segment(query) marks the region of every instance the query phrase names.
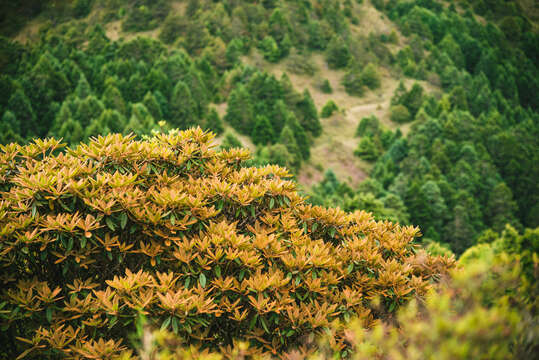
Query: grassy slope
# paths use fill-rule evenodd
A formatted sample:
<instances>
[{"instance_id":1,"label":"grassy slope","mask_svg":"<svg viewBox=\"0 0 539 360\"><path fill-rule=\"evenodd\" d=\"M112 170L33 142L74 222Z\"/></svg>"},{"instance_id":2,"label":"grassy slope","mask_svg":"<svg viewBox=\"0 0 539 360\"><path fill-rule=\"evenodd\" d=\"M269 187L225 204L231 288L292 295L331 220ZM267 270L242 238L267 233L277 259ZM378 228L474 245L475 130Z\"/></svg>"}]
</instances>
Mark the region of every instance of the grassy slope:
<instances>
[{"instance_id":1,"label":"grassy slope","mask_svg":"<svg viewBox=\"0 0 539 360\"><path fill-rule=\"evenodd\" d=\"M321 109L328 100L332 100L340 107L340 112L327 119L321 119L323 134L315 140L311 151L312 157L302 168L297 178L303 186L308 187L321 180L326 170L332 169L340 179L349 181L352 185L356 185L368 176L372 165L352 155L360 139L353 135L361 118L375 114L385 126L394 130L398 126L389 120L389 102L400 79L385 68L380 68L382 79L381 87L374 91L369 91L362 97L354 97L347 94L340 82L345 71L328 69L322 54L313 54L312 59L318 70L314 76L298 75L287 72L297 91L309 90L318 109ZM394 29L399 35L400 41L399 45L391 45L390 50L395 54L408 41L398 31L395 25L373 7L369 0L365 0L361 5L355 4L354 10L359 20L359 25L351 27L353 34L365 36L372 32L376 34L389 33ZM243 58L244 62L265 70L279 77L286 71L286 59L277 64L266 62L257 51L253 50L250 55ZM128 40L138 36L158 37L160 29L136 33L124 33L121 29L121 21L114 21L105 25L106 34L112 40ZM36 40L38 28L46 22L43 18L36 18L28 23L26 27L14 38L21 42ZM315 85L319 78L328 79L334 91L330 94L324 94ZM254 151L255 147L249 137L240 135L225 123L226 128L235 134L243 145ZM186 2L174 2L172 11L178 14L184 14ZM98 18L100 10L95 10L85 19L92 23ZM419 82L429 92L438 92L436 88L426 82ZM226 112L226 103L216 105L219 114L223 117ZM406 136L411 124L401 125L401 130ZM406 86L410 87L414 80L405 79ZM217 142L221 141L222 137L218 137Z\"/></svg>"}]
</instances>

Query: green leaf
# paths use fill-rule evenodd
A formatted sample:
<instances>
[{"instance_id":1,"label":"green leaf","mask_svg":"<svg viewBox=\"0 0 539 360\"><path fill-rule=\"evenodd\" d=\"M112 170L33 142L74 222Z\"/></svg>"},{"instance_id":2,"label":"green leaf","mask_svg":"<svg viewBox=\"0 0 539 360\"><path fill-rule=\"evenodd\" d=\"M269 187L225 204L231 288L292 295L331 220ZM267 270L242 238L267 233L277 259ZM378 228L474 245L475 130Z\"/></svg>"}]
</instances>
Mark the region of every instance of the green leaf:
<instances>
[{"instance_id":1,"label":"green leaf","mask_svg":"<svg viewBox=\"0 0 539 360\"><path fill-rule=\"evenodd\" d=\"M206 284L206 278L204 274L205 273L201 273L199 277L199 281L201 286L204 288Z\"/></svg>"},{"instance_id":2,"label":"green leaf","mask_svg":"<svg viewBox=\"0 0 539 360\"><path fill-rule=\"evenodd\" d=\"M186 290L188 288L190 284L190 280L191 280L189 276L186 278L184 285Z\"/></svg>"},{"instance_id":3,"label":"green leaf","mask_svg":"<svg viewBox=\"0 0 539 360\"><path fill-rule=\"evenodd\" d=\"M175 316L172 320L172 324L173 332L176 334L178 334L178 320Z\"/></svg>"},{"instance_id":4,"label":"green leaf","mask_svg":"<svg viewBox=\"0 0 539 360\"><path fill-rule=\"evenodd\" d=\"M125 229L127 222L128 218L126 213L124 212L125 213L121 213L120 218L120 225L122 230ZM114 230L113 228L112 230Z\"/></svg>"},{"instance_id":5,"label":"green leaf","mask_svg":"<svg viewBox=\"0 0 539 360\"><path fill-rule=\"evenodd\" d=\"M84 249L87 243L87 239L86 237L82 237L81 240L81 249Z\"/></svg>"},{"instance_id":6,"label":"green leaf","mask_svg":"<svg viewBox=\"0 0 539 360\"><path fill-rule=\"evenodd\" d=\"M251 331L254 327L254 325L255 325L258 318L258 314L254 314L256 315L251 319L249 326L249 328Z\"/></svg>"},{"instance_id":7,"label":"green leaf","mask_svg":"<svg viewBox=\"0 0 539 360\"><path fill-rule=\"evenodd\" d=\"M170 324L171 320L171 319L170 315L168 318L167 316L167 320L166 318L165 321L164 320L161 326L161 330L163 330L167 329Z\"/></svg>"},{"instance_id":8,"label":"green leaf","mask_svg":"<svg viewBox=\"0 0 539 360\"><path fill-rule=\"evenodd\" d=\"M315 232L318 227L318 223L314 222L312 225L311 230L313 232Z\"/></svg>"},{"instance_id":9,"label":"green leaf","mask_svg":"<svg viewBox=\"0 0 539 360\"><path fill-rule=\"evenodd\" d=\"M174 225L175 225L175 223L176 219L174 214L171 214L170 219L171 224Z\"/></svg>"},{"instance_id":10,"label":"green leaf","mask_svg":"<svg viewBox=\"0 0 539 360\"><path fill-rule=\"evenodd\" d=\"M50 307L46 309L46 318L49 323L52 323L52 307L51 309Z\"/></svg>"},{"instance_id":11,"label":"green leaf","mask_svg":"<svg viewBox=\"0 0 539 360\"><path fill-rule=\"evenodd\" d=\"M114 222L113 222L111 217L107 217L105 221L106 221L107 226L109 227L112 232L113 230L114 232L115 228Z\"/></svg>"},{"instance_id":12,"label":"green leaf","mask_svg":"<svg viewBox=\"0 0 539 360\"><path fill-rule=\"evenodd\" d=\"M260 317L260 321L264 329L267 333L271 333L270 332L267 325L264 317Z\"/></svg>"},{"instance_id":13,"label":"green leaf","mask_svg":"<svg viewBox=\"0 0 539 360\"><path fill-rule=\"evenodd\" d=\"M354 266L353 263L350 263L347 268L347 273L350 274L353 270Z\"/></svg>"},{"instance_id":14,"label":"green leaf","mask_svg":"<svg viewBox=\"0 0 539 360\"><path fill-rule=\"evenodd\" d=\"M221 277L221 268L218 264L218 266L216 266L214 270L215 270L215 273L217 277Z\"/></svg>"},{"instance_id":15,"label":"green leaf","mask_svg":"<svg viewBox=\"0 0 539 360\"><path fill-rule=\"evenodd\" d=\"M295 331L294 330L290 330L286 333L286 337L289 337L295 334Z\"/></svg>"},{"instance_id":16,"label":"green leaf","mask_svg":"<svg viewBox=\"0 0 539 360\"><path fill-rule=\"evenodd\" d=\"M68 245L66 251L68 252L72 250L73 249L74 241L74 240L71 236L68 241Z\"/></svg>"},{"instance_id":17,"label":"green leaf","mask_svg":"<svg viewBox=\"0 0 539 360\"><path fill-rule=\"evenodd\" d=\"M274 209L273 208L275 204L275 200L276 199L272 198L271 197L269 205L270 209Z\"/></svg>"},{"instance_id":18,"label":"green leaf","mask_svg":"<svg viewBox=\"0 0 539 360\"><path fill-rule=\"evenodd\" d=\"M330 236L333 238L334 238L336 231L335 227L331 227L328 232L329 232Z\"/></svg>"}]
</instances>

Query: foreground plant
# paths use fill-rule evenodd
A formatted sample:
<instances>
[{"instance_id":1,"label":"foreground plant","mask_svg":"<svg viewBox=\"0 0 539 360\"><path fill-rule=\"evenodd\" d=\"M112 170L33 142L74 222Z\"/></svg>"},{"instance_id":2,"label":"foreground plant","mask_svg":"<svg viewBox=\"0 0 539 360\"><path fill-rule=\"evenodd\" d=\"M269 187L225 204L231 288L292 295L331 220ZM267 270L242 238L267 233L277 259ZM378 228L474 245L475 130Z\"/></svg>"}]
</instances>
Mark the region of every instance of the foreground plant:
<instances>
[{"instance_id":1,"label":"foreground plant","mask_svg":"<svg viewBox=\"0 0 539 360\"><path fill-rule=\"evenodd\" d=\"M0 267L0 324L0 354L7 357L72 358L109 359L128 355L134 345L126 339L135 329L135 320L144 315L149 325L173 332L187 343L205 349L227 351L238 339L249 343L248 352L275 354L301 345L306 335L322 333L335 320L346 322L355 317L367 328L378 319L389 319L397 308L411 298L424 295L439 275L452 265L454 259L430 256L414 247L413 240L419 229L373 220L370 214L360 211L353 213L307 205L297 192L287 170L276 166L244 169L241 162L250 158L247 150L237 149L217 152L212 149L213 134L194 129L138 142L131 136L109 135L64 151L56 140L37 140L28 146L4 145L0 154ZM343 348L345 339L338 337L334 346ZM370 303L377 297L382 300L375 309Z\"/></svg>"}]
</instances>

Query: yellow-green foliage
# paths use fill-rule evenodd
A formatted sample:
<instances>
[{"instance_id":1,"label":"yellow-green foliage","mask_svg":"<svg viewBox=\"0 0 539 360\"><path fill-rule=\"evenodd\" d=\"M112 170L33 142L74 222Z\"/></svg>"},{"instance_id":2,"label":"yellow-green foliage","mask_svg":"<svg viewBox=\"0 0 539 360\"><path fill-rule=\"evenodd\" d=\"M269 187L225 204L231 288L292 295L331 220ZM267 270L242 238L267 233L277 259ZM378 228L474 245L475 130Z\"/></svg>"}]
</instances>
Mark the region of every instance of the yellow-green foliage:
<instances>
[{"instance_id":1,"label":"yellow-green foliage","mask_svg":"<svg viewBox=\"0 0 539 360\"><path fill-rule=\"evenodd\" d=\"M371 329L367 329L358 321L347 324L335 324L321 342L312 348L301 347L288 354L280 354L287 359L329 360L344 357L356 360L455 360L481 359L490 360L533 359L539 346L539 328L533 302L527 301L525 272L518 258L506 253L500 253L487 261L481 260L457 268L423 299L414 299L400 310L397 317L388 321L379 323ZM239 342L225 352L204 352L192 346L187 346L171 333L145 331L144 336L145 340L140 354L159 354L159 359L179 360L198 359L212 360L225 358L239 360L249 353L248 344ZM349 346L345 349L340 348L337 341L339 334L343 334ZM260 360L265 357L253 357Z\"/></svg>"},{"instance_id":2,"label":"yellow-green foliage","mask_svg":"<svg viewBox=\"0 0 539 360\"><path fill-rule=\"evenodd\" d=\"M11 358L23 353L22 357L53 358L57 357L106 359L129 355L128 335L134 333L137 318L146 317L148 325L174 332L189 345L227 353L236 340L246 341L249 352L277 353L298 346L307 335L323 332L335 319L345 322L356 316L364 326L371 326L376 319L389 317L401 304L428 291L433 280L454 262L452 258L433 257L415 248L412 242L419 229L373 220L370 214L360 211L353 213L307 205L298 193L286 170L280 167L244 168L241 163L249 158L248 150L235 149L219 152L212 149L213 134L194 129L136 142L132 136L110 135L62 152L56 140L37 140L28 146L4 145L0 154L0 319L0 355ZM372 308L371 300L381 298L380 306ZM336 337L336 347L343 346L343 337Z\"/></svg>"}]
</instances>

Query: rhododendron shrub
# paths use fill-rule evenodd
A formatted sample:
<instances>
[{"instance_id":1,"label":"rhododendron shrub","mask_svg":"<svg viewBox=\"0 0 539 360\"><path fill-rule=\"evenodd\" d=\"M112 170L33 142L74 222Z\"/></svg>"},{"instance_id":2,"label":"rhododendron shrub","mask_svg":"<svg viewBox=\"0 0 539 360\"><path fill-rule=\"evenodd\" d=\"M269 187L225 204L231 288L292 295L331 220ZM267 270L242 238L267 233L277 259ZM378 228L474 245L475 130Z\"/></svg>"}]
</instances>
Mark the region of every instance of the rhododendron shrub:
<instances>
[{"instance_id":1,"label":"rhododendron shrub","mask_svg":"<svg viewBox=\"0 0 539 360\"><path fill-rule=\"evenodd\" d=\"M452 265L453 259L430 256L414 247L413 240L418 234L417 228L376 221L366 212L345 213L339 209L327 209L306 204L286 169L275 166L248 169L241 164L250 157L247 150L233 149L220 152L213 149L213 135L198 128L139 141L132 136L112 135L93 139L87 144L65 149L55 139L37 140L26 146L13 144L2 147L0 155L0 331L1 355L11 357L55 358L59 357L103 359L128 356L134 346L127 338L135 331L137 319L144 317L148 325L172 332L188 344L225 353L238 340L249 343L249 352L277 354L300 345L306 335L322 333L335 320L346 322L355 317L367 328L377 320L390 317L397 308L411 298L425 294L432 282ZM373 298L380 299L380 306L370 306ZM335 346L344 346L344 341L337 337Z\"/></svg>"}]
</instances>

